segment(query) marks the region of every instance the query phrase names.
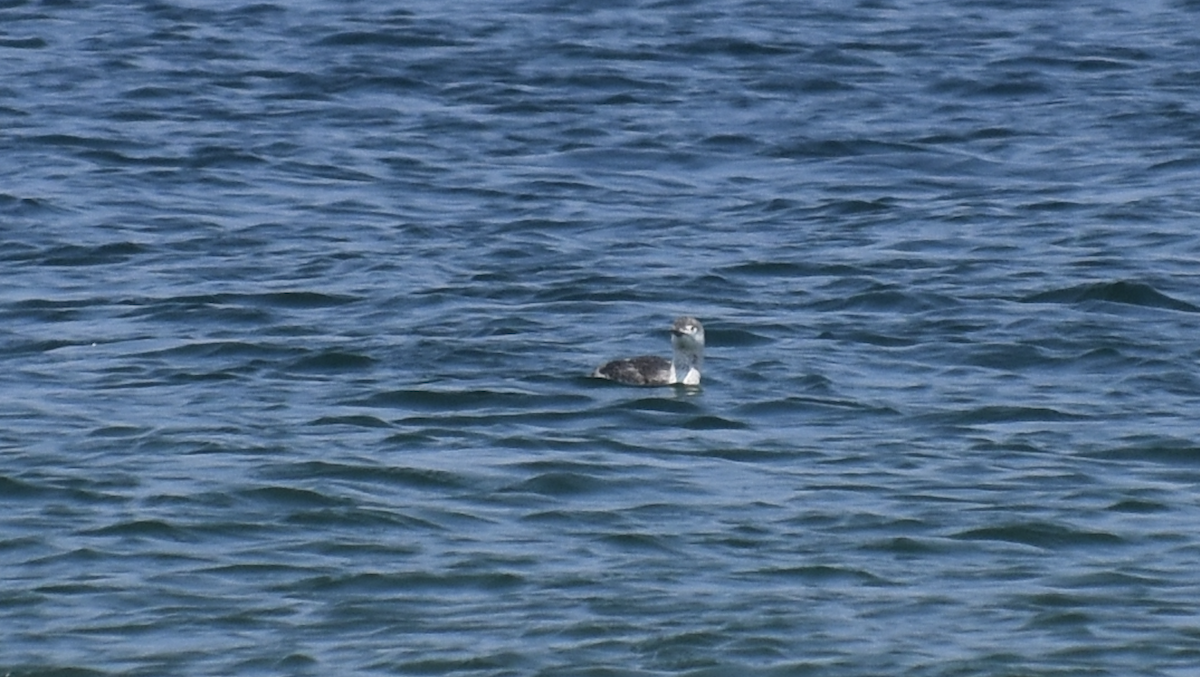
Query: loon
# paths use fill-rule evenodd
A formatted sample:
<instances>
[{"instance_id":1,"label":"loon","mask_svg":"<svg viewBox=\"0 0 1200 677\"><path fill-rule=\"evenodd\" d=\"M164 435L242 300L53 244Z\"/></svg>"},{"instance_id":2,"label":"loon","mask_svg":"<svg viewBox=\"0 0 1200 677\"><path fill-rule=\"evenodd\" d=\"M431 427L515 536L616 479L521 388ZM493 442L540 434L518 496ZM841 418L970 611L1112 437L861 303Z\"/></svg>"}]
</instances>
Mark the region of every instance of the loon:
<instances>
[{"instance_id":1,"label":"loon","mask_svg":"<svg viewBox=\"0 0 1200 677\"><path fill-rule=\"evenodd\" d=\"M626 385L651 386L678 384L694 386L700 384L705 336L703 325L693 317L684 316L676 319L670 328L673 351L672 359L655 356L641 356L611 361L599 366L591 376L612 380Z\"/></svg>"}]
</instances>

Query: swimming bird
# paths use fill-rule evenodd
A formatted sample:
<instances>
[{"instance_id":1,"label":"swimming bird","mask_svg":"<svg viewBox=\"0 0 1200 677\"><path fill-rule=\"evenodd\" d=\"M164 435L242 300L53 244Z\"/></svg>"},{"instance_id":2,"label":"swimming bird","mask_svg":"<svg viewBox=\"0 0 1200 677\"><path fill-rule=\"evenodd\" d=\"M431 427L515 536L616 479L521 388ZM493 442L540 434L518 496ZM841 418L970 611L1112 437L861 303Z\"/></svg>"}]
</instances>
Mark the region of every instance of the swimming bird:
<instances>
[{"instance_id":1,"label":"swimming bird","mask_svg":"<svg viewBox=\"0 0 1200 677\"><path fill-rule=\"evenodd\" d=\"M593 373L594 377L609 379L627 385L650 386L677 384L696 385L700 384L705 336L703 325L694 317L684 316L676 319L670 328L673 351L672 359L647 355L610 361L597 368Z\"/></svg>"}]
</instances>

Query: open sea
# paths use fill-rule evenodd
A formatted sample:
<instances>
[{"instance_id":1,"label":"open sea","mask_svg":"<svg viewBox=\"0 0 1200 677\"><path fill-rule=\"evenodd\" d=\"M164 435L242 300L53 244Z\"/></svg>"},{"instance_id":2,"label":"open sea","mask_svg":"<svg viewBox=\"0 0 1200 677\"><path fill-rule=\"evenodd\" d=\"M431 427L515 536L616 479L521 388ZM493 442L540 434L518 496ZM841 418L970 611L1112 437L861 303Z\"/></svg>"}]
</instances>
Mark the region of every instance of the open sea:
<instances>
[{"instance_id":1,"label":"open sea","mask_svg":"<svg viewBox=\"0 0 1200 677\"><path fill-rule=\"evenodd\" d=\"M0 0L0 675L78 677L188 675L751 676L1194 676L1200 659L1200 1L859 0L370 1ZM684 313L704 321L709 345L701 387L632 388L588 377L607 358L670 352L667 326Z\"/></svg>"}]
</instances>

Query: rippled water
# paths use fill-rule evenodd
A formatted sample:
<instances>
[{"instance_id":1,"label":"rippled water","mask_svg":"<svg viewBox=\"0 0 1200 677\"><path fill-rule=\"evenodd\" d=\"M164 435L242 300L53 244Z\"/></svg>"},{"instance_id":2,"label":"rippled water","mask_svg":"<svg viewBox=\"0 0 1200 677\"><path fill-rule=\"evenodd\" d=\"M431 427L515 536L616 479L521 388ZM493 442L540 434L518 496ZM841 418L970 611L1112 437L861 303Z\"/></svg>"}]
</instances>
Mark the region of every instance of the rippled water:
<instances>
[{"instance_id":1,"label":"rippled water","mask_svg":"<svg viewBox=\"0 0 1200 677\"><path fill-rule=\"evenodd\" d=\"M1197 2L712 2L325 3L21 2L0 3L0 468L0 672L13 675L309 674L636 675L1189 675L1200 660L1198 361L1200 224L1200 45ZM634 389L586 377L604 358L669 351L665 326L683 312L705 320L709 343L703 387Z\"/></svg>"}]
</instances>

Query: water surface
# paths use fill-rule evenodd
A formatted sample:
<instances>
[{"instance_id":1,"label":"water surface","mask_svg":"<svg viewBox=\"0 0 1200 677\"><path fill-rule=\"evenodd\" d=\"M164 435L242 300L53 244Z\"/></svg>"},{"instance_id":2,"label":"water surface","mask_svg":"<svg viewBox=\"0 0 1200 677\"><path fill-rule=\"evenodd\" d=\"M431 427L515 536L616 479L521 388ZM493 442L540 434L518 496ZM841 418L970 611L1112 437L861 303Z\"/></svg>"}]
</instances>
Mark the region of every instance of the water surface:
<instances>
[{"instance_id":1,"label":"water surface","mask_svg":"<svg viewBox=\"0 0 1200 677\"><path fill-rule=\"evenodd\" d=\"M0 670L15 675L307 674L634 675L1188 675L1200 659L1197 379L1200 136L1195 2L1032 4L1021 2L626 2L595 9L586 3L326 3L4 3L0 8L0 417ZM679 313L704 319L709 343L703 387L631 389L586 378L603 359L669 351L665 327Z\"/></svg>"}]
</instances>

